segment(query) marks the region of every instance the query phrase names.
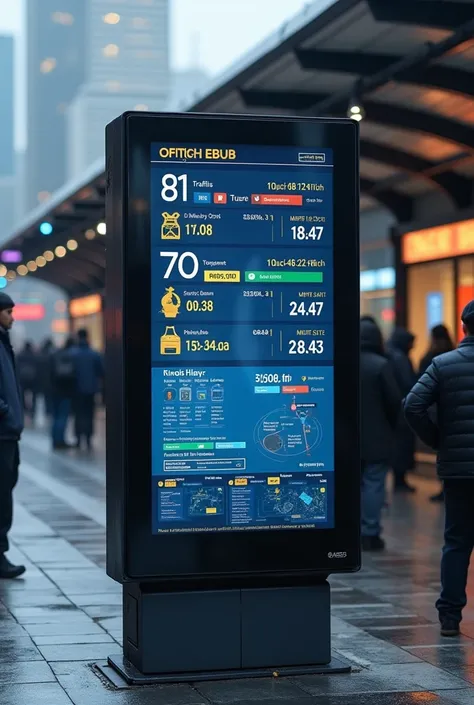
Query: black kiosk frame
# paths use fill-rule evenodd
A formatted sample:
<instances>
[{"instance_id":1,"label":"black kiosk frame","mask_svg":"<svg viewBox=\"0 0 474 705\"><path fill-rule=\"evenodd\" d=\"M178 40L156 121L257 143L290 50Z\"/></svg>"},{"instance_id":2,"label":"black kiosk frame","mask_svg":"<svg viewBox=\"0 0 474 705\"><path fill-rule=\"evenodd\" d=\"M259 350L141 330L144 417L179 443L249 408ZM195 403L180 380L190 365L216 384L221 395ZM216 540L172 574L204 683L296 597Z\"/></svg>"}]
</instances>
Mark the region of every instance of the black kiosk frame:
<instances>
[{"instance_id":1,"label":"black kiosk frame","mask_svg":"<svg viewBox=\"0 0 474 705\"><path fill-rule=\"evenodd\" d=\"M123 585L124 657L110 657L110 663L131 683L297 672L344 670L342 664L331 662L328 574L360 569L359 355L359 247L358 126L352 120L235 115L126 113L107 126L107 292L106 301L107 381L107 574ZM304 155L325 148L333 151L333 245L334 403L334 514L332 527L245 531L152 533L151 467L152 443L151 354L151 146L155 143L221 146L294 147Z\"/></svg>"}]
</instances>

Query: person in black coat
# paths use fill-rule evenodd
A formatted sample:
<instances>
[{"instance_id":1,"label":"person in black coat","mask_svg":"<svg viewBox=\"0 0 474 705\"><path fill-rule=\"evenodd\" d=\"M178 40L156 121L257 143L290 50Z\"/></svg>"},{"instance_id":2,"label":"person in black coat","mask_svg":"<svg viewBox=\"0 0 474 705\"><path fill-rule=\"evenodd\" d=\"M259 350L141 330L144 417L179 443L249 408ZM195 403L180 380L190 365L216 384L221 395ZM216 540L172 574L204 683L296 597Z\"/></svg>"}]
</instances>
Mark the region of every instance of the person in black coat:
<instances>
[{"instance_id":1,"label":"person in black coat","mask_svg":"<svg viewBox=\"0 0 474 705\"><path fill-rule=\"evenodd\" d=\"M384 354L384 347L380 329L370 321L365 320L361 321L361 446L362 468L362 546L364 550L384 550L385 544L381 536L381 515L385 497L385 482L389 467L401 405L401 393L395 379L392 363Z\"/></svg>"},{"instance_id":2,"label":"person in black coat","mask_svg":"<svg viewBox=\"0 0 474 705\"><path fill-rule=\"evenodd\" d=\"M418 373L420 377L425 373L435 357L450 351L455 347L448 330L446 326L442 324L438 324L431 329L430 336L430 344L428 350L420 361ZM444 499L444 493L442 489L430 497L430 501L435 502L442 502ZM435 413L434 408L432 413Z\"/></svg>"},{"instance_id":3,"label":"person in black coat","mask_svg":"<svg viewBox=\"0 0 474 705\"><path fill-rule=\"evenodd\" d=\"M416 375L409 355L416 337L410 332L402 328L396 328L393 333L387 345L387 352L392 363L397 383L404 399L412 388L416 380ZM401 407L400 411L396 434L396 441L392 461L392 467L395 479L394 486L395 491L414 492L415 488L409 485L406 480L406 473L414 469L415 463L415 437L404 417Z\"/></svg>"},{"instance_id":4,"label":"person in black coat","mask_svg":"<svg viewBox=\"0 0 474 705\"><path fill-rule=\"evenodd\" d=\"M15 304L7 294L0 292L0 579L15 578L25 573L25 567L21 565L15 567L6 557L9 547L8 534L12 526L13 514L13 490L18 480L19 468L19 442L24 426L23 406L20 387L16 368L14 352L10 340L9 331L14 323L13 312Z\"/></svg>"},{"instance_id":5,"label":"person in black coat","mask_svg":"<svg viewBox=\"0 0 474 705\"><path fill-rule=\"evenodd\" d=\"M423 442L437 451L437 472L444 485L445 503L445 522L444 545L441 564L441 594L436 604L441 624L441 635L452 636L459 634L459 625L466 602L466 587L470 558L474 544L474 300L464 308L462 315L464 338L457 349L436 357L408 395L405 402L405 415L408 422ZM434 419L429 410L435 403L437 407L437 414Z\"/></svg>"}]
</instances>

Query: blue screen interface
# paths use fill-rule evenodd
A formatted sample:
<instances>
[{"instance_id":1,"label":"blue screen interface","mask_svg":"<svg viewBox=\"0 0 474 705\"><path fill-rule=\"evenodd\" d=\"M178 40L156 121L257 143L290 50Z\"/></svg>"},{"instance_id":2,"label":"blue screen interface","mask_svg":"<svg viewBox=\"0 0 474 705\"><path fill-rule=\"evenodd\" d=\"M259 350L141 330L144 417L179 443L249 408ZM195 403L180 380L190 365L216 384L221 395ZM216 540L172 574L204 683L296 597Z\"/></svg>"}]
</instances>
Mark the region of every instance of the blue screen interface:
<instances>
[{"instance_id":1,"label":"blue screen interface","mask_svg":"<svg viewBox=\"0 0 474 705\"><path fill-rule=\"evenodd\" d=\"M152 143L151 152L152 429L152 533L328 528L334 527L333 228L333 155L331 149L270 146Z\"/></svg>"}]
</instances>

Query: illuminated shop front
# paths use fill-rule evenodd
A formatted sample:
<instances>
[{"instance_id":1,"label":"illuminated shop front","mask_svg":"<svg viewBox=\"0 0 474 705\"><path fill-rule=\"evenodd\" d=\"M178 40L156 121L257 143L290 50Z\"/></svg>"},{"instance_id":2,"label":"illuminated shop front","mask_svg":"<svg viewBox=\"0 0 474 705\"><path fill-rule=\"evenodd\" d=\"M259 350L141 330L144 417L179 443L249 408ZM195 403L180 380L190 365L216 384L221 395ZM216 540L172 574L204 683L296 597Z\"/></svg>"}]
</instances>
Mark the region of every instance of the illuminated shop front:
<instances>
[{"instance_id":1,"label":"illuminated shop front","mask_svg":"<svg viewBox=\"0 0 474 705\"><path fill-rule=\"evenodd\" d=\"M397 307L402 313L401 318L405 321L406 325L416 336L413 359L416 364L429 346L429 332L432 327L442 323L447 327L455 341L459 341L463 336L460 324L460 314L466 303L474 298L474 218L444 225L408 232L401 236L401 281L397 283Z\"/></svg>"},{"instance_id":2,"label":"illuminated shop front","mask_svg":"<svg viewBox=\"0 0 474 705\"><path fill-rule=\"evenodd\" d=\"M91 347L99 351L104 351L103 308L101 294L93 294L91 295L70 300L69 311L71 319L71 326L72 332L76 332L83 327L88 330Z\"/></svg>"},{"instance_id":3,"label":"illuminated shop front","mask_svg":"<svg viewBox=\"0 0 474 705\"><path fill-rule=\"evenodd\" d=\"M383 267L377 269L360 271L360 297L361 315L371 315L378 321L386 338L389 336L393 328L395 317L394 305L395 293L395 267Z\"/></svg>"}]
</instances>

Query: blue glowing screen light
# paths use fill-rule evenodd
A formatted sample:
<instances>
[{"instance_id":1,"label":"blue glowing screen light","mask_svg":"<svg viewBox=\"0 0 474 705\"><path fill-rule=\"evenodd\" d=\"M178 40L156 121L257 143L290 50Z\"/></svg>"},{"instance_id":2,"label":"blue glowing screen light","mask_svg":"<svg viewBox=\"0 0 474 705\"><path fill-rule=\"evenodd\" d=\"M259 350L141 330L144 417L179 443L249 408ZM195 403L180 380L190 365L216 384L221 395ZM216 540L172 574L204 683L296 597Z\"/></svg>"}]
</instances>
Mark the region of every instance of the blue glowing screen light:
<instances>
[{"instance_id":1,"label":"blue glowing screen light","mask_svg":"<svg viewBox=\"0 0 474 705\"><path fill-rule=\"evenodd\" d=\"M48 222L42 222L39 228L41 234L46 236L51 234L53 231L53 226Z\"/></svg>"},{"instance_id":2,"label":"blue glowing screen light","mask_svg":"<svg viewBox=\"0 0 474 705\"><path fill-rule=\"evenodd\" d=\"M4 289L7 286L8 282L6 278L4 277L0 277L0 289Z\"/></svg>"}]
</instances>

